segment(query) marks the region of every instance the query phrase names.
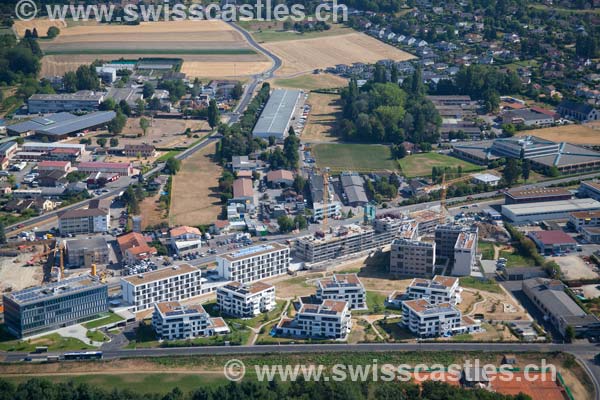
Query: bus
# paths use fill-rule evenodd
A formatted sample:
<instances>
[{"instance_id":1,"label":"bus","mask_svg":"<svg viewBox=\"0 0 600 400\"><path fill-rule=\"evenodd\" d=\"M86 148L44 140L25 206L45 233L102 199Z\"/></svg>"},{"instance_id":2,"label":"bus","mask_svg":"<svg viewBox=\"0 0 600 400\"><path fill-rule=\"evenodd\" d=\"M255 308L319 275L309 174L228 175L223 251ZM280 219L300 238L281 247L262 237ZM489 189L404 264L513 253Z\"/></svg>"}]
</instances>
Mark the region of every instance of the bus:
<instances>
[{"instance_id":1,"label":"bus","mask_svg":"<svg viewBox=\"0 0 600 400\"><path fill-rule=\"evenodd\" d=\"M102 359L103 354L102 351L83 351L79 352L68 352L63 354L63 360L97 360Z\"/></svg>"}]
</instances>

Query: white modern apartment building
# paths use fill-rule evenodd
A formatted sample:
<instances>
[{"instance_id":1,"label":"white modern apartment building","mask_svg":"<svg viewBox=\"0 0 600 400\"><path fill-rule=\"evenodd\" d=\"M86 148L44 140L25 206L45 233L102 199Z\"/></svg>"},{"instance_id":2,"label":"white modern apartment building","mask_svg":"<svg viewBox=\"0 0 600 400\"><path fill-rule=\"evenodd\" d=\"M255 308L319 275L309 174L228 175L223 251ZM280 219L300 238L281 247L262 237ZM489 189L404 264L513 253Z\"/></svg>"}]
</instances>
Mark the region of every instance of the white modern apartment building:
<instances>
[{"instance_id":1,"label":"white modern apartment building","mask_svg":"<svg viewBox=\"0 0 600 400\"><path fill-rule=\"evenodd\" d=\"M287 273L290 261L290 248L275 242L264 244L250 247L234 251L217 257L217 268L219 275L225 279L235 281L242 283L248 283Z\"/></svg>"},{"instance_id":2,"label":"white modern apartment building","mask_svg":"<svg viewBox=\"0 0 600 400\"><path fill-rule=\"evenodd\" d=\"M366 291L362 283L356 274L334 274L333 276L319 280L317 286L316 298L322 301L330 299L335 300L346 301L350 309L355 310L363 310L367 309L366 295Z\"/></svg>"},{"instance_id":3,"label":"white modern apartment building","mask_svg":"<svg viewBox=\"0 0 600 400\"><path fill-rule=\"evenodd\" d=\"M203 337L229 333L230 331L225 321L221 318L211 318L200 304L186 306L176 301L165 302L155 303L152 319L152 325L158 337L163 340L192 339L198 337Z\"/></svg>"},{"instance_id":4,"label":"white modern apartment building","mask_svg":"<svg viewBox=\"0 0 600 400\"><path fill-rule=\"evenodd\" d=\"M201 270L186 264L180 265L136 275L128 276L121 279L121 287L124 301L132 305L134 312L142 311L152 307L154 303L170 301L177 301L201 295Z\"/></svg>"},{"instance_id":5,"label":"white modern apartment building","mask_svg":"<svg viewBox=\"0 0 600 400\"><path fill-rule=\"evenodd\" d=\"M462 301L461 296L462 289L459 285L459 279L455 277L451 277L436 275L432 280L417 278L413 279L406 291L407 297L412 300L417 299L423 299L434 305L445 303L449 303L454 306L458 304Z\"/></svg>"},{"instance_id":6,"label":"white modern apartment building","mask_svg":"<svg viewBox=\"0 0 600 400\"><path fill-rule=\"evenodd\" d=\"M283 317L275 329L277 335L303 338L330 339L345 340L350 331L352 326L351 317L351 312L346 301L329 300L325 300L320 304L303 304L293 319Z\"/></svg>"},{"instance_id":7,"label":"white modern apartment building","mask_svg":"<svg viewBox=\"0 0 600 400\"><path fill-rule=\"evenodd\" d=\"M421 338L455 335L456 334L476 332L480 330L480 324L465 315L463 318L462 314L456 307L449 303L442 303L435 305L424 299L417 299L402 302L402 319L401 323L414 334Z\"/></svg>"},{"instance_id":8,"label":"white modern apartment building","mask_svg":"<svg viewBox=\"0 0 600 400\"><path fill-rule=\"evenodd\" d=\"M274 286L261 282L256 282L249 285L245 285L238 282L231 282L217 289L217 304L220 310L225 314L241 318L252 318L266 312L273 310L276 306Z\"/></svg>"},{"instance_id":9,"label":"white modern apartment building","mask_svg":"<svg viewBox=\"0 0 600 400\"><path fill-rule=\"evenodd\" d=\"M460 233L455 244L454 255L454 265L452 271L452 275L459 276L470 276L476 264L476 259L478 235L477 231L465 231Z\"/></svg>"},{"instance_id":10,"label":"white modern apartment building","mask_svg":"<svg viewBox=\"0 0 600 400\"><path fill-rule=\"evenodd\" d=\"M410 276L431 277L434 273L436 258L436 243L409 239L395 239L391 245L391 250L389 271L392 276Z\"/></svg>"}]
</instances>

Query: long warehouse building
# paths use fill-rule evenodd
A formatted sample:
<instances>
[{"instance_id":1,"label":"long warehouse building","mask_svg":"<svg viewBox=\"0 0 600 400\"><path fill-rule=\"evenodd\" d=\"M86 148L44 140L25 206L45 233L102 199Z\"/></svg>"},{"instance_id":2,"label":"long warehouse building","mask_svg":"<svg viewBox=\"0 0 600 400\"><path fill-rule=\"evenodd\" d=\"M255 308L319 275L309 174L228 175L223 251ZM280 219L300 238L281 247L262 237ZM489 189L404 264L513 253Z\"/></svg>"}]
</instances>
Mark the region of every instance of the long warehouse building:
<instances>
[{"instance_id":1,"label":"long warehouse building","mask_svg":"<svg viewBox=\"0 0 600 400\"><path fill-rule=\"evenodd\" d=\"M275 89L272 93L253 130L253 137L263 138L266 139L272 136L282 141L287 135L291 120L301 94L301 90L295 90Z\"/></svg>"},{"instance_id":2,"label":"long warehouse building","mask_svg":"<svg viewBox=\"0 0 600 400\"><path fill-rule=\"evenodd\" d=\"M583 199L576 199L560 201L518 204L502 205L502 215L515 223L523 223L538 222L544 220L567 220L572 212L589 211L593 211L600 210L600 202L593 199L585 198Z\"/></svg>"}]
</instances>

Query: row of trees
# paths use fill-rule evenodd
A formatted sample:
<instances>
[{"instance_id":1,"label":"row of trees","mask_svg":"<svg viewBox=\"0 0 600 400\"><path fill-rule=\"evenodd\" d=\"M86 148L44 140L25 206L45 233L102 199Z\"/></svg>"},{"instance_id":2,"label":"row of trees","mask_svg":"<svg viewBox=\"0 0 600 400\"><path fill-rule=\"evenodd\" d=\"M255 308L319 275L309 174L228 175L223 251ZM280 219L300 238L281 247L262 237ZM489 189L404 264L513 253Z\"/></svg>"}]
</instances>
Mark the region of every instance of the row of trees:
<instances>
[{"instance_id":1,"label":"row of trees","mask_svg":"<svg viewBox=\"0 0 600 400\"><path fill-rule=\"evenodd\" d=\"M239 122L232 125L220 124L218 130L224 136L219 143L216 155L222 163L231 160L231 156L243 155L247 155L261 147L260 140L254 140L252 136L252 130L258 118L262 105L268 100L270 93L270 85L264 82L260 90L250 103L241 117Z\"/></svg>"},{"instance_id":2,"label":"row of trees","mask_svg":"<svg viewBox=\"0 0 600 400\"><path fill-rule=\"evenodd\" d=\"M28 78L35 78L40 69L40 61L43 55L41 50L35 38L31 37L23 38L18 44L16 38L12 35L0 35L0 84L11 85L22 82Z\"/></svg>"},{"instance_id":3,"label":"row of trees","mask_svg":"<svg viewBox=\"0 0 600 400\"><path fill-rule=\"evenodd\" d=\"M17 385L0 378L0 400L28 400L33 399L56 400L205 400L332 400L336 399L357 400L373 399L378 400L433 400L450 399L473 400L532 400L529 396L522 394L514 396L504 395L483 389L464 389L441 382L425 381L420 385L404 382L385 382L369 383L363 382L307 381L300 379L284 384L275 381L266 382L244 381L240 383L231 382L227 384L201 387L189 393L185 393L177 387L164 395L153 393L145 394L137 393L130 389L114 390L110 392L102 388L85 384L76 384L72 382L54 384L47 380L34 378Z\"/></svg>"}]
</instances>

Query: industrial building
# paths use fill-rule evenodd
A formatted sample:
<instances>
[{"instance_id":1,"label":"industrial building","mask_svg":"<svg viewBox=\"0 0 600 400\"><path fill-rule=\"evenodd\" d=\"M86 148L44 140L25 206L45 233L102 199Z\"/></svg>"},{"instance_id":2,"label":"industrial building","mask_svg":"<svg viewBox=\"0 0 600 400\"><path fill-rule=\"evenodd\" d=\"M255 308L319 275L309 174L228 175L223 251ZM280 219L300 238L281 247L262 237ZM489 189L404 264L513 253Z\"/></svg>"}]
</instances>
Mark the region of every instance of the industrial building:
<instances>
[{"instance_id":1,"label":"industrial building","mask_svg":"<svg viewBox=\"0 0 600 400\"><path fill-rule=\"evenodd\" d=\"M109 246L104 236L99 236L83 239L70 240L66 242L66 256L67 266L72 267L83 267L88 268L93 264L108 264L109 260Z\"/></svg>"},{"instance_id":2,"label":"industrial building","mask_svg":"<svg viewBox=\"0 0 600 400\"><path fill-rule=\"evenodd\" d=\"M99 172L102 173L112 173L116 174L120 176L129 176L133 175L133 167L131 163L125 162L118 163L108 162L82 162L77 165L77 171L88 173L90 174Z\"/></svg>"},{"instance_id":3,"label":"industrial building","mask_svg":"<svg viewBox=\"0 0 600 400\"><path fill-rule=\"evenodd\" d=\"M569 215L569 221L568 223L575 231L580 232L587 228L596 227L600 226L600 211L585 211L583 212L574 212Z\"/></svg>"},{"instance_id":4,"label":"industrial building","mask_svg":"<svg viewBox=\"0 0 600 400\"><path fill-rule=\"evenodd\" d=\"M589 197L595 200L600 200L600 183L593 181L581 181L578 191L578 197Z\"/></svg>"},{"instance_id":5,"label":"industrial building","mask_svg":"<svg viewBox=\"0 0 600 400\"><path fill-rule=\"evenodd\" d=\"M45 117L40 117L27 121L8 126L7 127L8 136L31 136L36 135L44 137L51 141L58 141L81 132L93 130L106 127L108 123L116 117L115 111L99 111L79 116L64 112L56 114L52 114Z\"/></svg>"},{"instance_id":6,"label":"industrial building","mask_svg":"<svg viewBox=\"0 0 600 400\"><path fill-rule=\"evenodd\" d=\"M105 93L89 91L79 91L74 93L58 94L33 94L28 100L28 110L30 114L41 114L65 112L78 111L76 112L98 110L105 97Z\"/></svg>"},{"instance_id":7,"label":"industrial building","mask_svg":"<svg viewBox=\"0 0 600 400\"><path fill-rule=\"evenodd\" d=\"M252 133L253 137L267 139L270 137L274 137L279 140L283 140L287 135L291 120L299 100L301 94L300 90L275 89L271 94L258 120L255 125Z\"/></svg>"},{"instance_id":8,"label":"industrial building","mask_svg":"<svg viewBox=\"0 0 600 400\"><path fill-rule=\"evenodd\" d=\"M504 192L505 200L505 204L514 204L533 203L555 201L570 200L573 196L571 192L564 188L543 188L523 189L511 189Z\"/></svg>"},{"instance_id":9,"label":"industrial building","mask_svg":"<svg viewBox=\"0 0 600 400\"><path fill-rule=\"evenodd\" d=\"M275 334L281 336L286 336L302 338L327 339L345 340L350 332L352 327L351 312L346 301L325 300L320 304L303 304L296 314L293 319L287 318L282 318L275 329Z\"/></svg>"},{"instance_id":10,"label":"industrial building","mask_svg":"<svg viewBox=\"0 0 600 400\"><path fill-rule=\"evenodd\" d=\"M364 310L368 309L366 299L366 291L364 286L356 274L335 274L330 277L318 280L317 287L316 298L321 302L328 299L333 300L346 301L350 310Z\"/></svg>"},{"instance_id":11,"label":"industrial building","mask_svg":"<svg viewBox=\"0 0 600 400\"><path fill-rule=\"evenodd\" d=\"M296 256L310 263L316 263L334 259L387 245L391 243L399 234L400 228L406 220L388 217L379 219L373 220L373 226L365 226L353 224L332 228L327 232L317 232L313 234L297 238L295 242L294 249Z\"/></svg>"},{"instance_id":12,"label":"industrial building","mask_svg":"<svg viewBox=\"0 0 600 400\"><path fill-rule=\"evenodd\" d=\"M20 338L64 327L90 319L100 314L108 311L108 286L95 277L84 275L41 286L33 287L20 291L3 294L4 316L5 325L10 333Z\"/></svg>"},{"instance_id":13,"label":"industrial building","mask_svg":"<svg viewBox=\"0 0 600 400\"><path fill-rule=\"evenodd\" d=\"M154 303L168 301L178 301L201 295L202 293L202 287L201 270L187 264L183 264L141 274L129 276L121 278L121 287L124 301L130 304L134 312L138 312L153 307Z\"/></svg>"},{"instance_id":14,"label":"industrial building","mask_svg":"<svg viewBox=\"0 0 600 400\"><path fill-rule=\"evenodd\" d=\"M600 333L600 320L595 316L587 313L579 307L575 301L565 292L566 288L564 284L560 281L541 278L532 278L522 282L522 288L524 293L535 305L543 314L546 319L565 337L566 329L569 325L574 328L577 337L596 336Z\"/></svg>"},{"instance_id":15,"label":"industrial building","mask_svg":"<svg viewBox=\"0 0 600 400\"><path fill-rule=\"evenodd\" d=\"M547 255L554 255L574 251L576 250L577 242L568 234L561 230L550 230L546 231L532 231L527 235L533 240L537 247L540 254Z\"/></svg>"},{"instance_id":16,"label":"industrial building","mask_svg":"<svg viewBox=\"0 0 600 400\"><path fill-rule=\"evenodd\" d=\"M243 283L247 283L272 277L287 273L290 261L290 248L275 242L245 248L217 256L217 269L220 276L226 279Z\"/></svg>"},{"instance_id":17,"label":"industrial building","mask_svg":"<svg viewBox=\"0 0 600 400\"><path fill-rule=\"evenodd\" d=\"M275 286L261 282L257 282L250 284L244 284L234 281L217 288L217 305L222 313L239 318L253 318L263 313L271 311L276 308L275 291Z\"/></svg>"},{"instance_id":18,"label":"industrial building","mask_svg":"<svg viewBox=\"0 0 600 400\"><path fill-rule=\"evenodd\" d=\"M520 224L523 223L537 223L544 220L567 220L572 212L593 211L600 210L600 202L593 199L585 198L583 199L575 199L559 201L521 204L502 205L502 215L514 223Z\"/></svg>"},{"instance_id":19,"label":"industrial building","mask_svg":"<svg viewBox=\"0 0 600 400\"><path fill-rule=\"evenodd\" d=\"M354 207L361 207L367 204L369 201L364 188L364 182L361 176L357 173L346 172L341 174L340 179L344 195L344 199L347 205Z\"/></svg>"},{"instance_id":20,"label":"industrial building","mask_svg":"<svg viewBox=\"0 0 600 400\"><path fill-rule=\"evenodd\" d=\"M518 159L529 159L533 169L545 173L551 168L555 167L559 172L566 175L594 171L600 169L600 153L592 150L565 142L553 142L533 136L516 137L496 139L492 141L470 142L453 144L453 155L457 157L477 164L486 165L490 162L502 157L508 157Z\"/></svg>"},{"instance_id":21,"label":"industrial building","mask_svg":"<svg viewBox=\"0 0 600 400\"><path fill-rule=\"evenodd\" d=\"M93 208L70 210L66 211L59 215L59 230L62 235L73 234L73 235L82 234L101 233L108 232L110 225L109 226L110 221L109 210L101 207L91 207Z\"/></svg>"},{"instance_id":22,"label":"industrial building","mask_svg":"<svg viewBox=\"0 0 600 400\"><path fill-rule=\"evenodd\" d=\"M213 336L219 334L228 334L230 331L225 321L221 317L213 318L209 315L200 304L192 305L182 305L179 301L155 302L152 318L152 325L158 337L163 340L181 340Z\"/></svg>"}]
</instances>

